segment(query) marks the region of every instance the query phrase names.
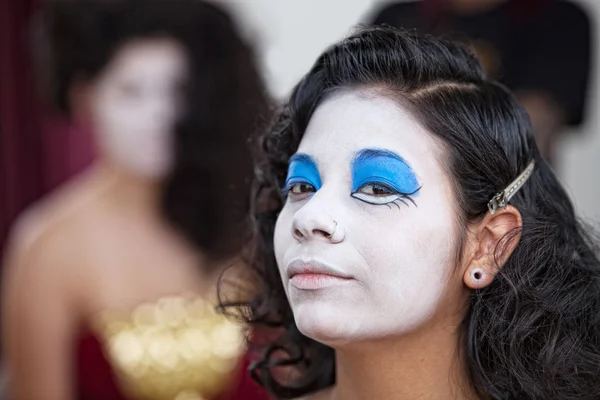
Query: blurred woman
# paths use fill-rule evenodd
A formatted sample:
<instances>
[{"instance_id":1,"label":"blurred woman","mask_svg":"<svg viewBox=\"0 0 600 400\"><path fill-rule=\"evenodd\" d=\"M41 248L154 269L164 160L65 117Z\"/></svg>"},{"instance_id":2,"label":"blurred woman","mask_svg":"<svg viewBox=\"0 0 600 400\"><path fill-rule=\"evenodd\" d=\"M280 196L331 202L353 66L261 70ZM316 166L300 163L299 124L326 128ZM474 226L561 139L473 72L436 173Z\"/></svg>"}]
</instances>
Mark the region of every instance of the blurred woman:
<instances>
[{"instance_id":1,"label":"blurred woman","mask_svg":"<svg viewBox=\"0 0 600 400\"><path fill-rule=\"evenodd\" d=\"M217 398L260 398L262 392L234 372L243 370L241 327L214 312L216 282L223 269L234 262L245 234L244 218L251 165L247 142L268 102L249 47L240 37L230 17L220 9L200 1L97 1L49 3L42 12L44 72L55 105L74 120L90 127L96 145L97 161L90 169L49 196L24 215L14 229L5 266L3 332L11 399L45 400L138 398L143 399Z\"/></svg>"}]
</instances>

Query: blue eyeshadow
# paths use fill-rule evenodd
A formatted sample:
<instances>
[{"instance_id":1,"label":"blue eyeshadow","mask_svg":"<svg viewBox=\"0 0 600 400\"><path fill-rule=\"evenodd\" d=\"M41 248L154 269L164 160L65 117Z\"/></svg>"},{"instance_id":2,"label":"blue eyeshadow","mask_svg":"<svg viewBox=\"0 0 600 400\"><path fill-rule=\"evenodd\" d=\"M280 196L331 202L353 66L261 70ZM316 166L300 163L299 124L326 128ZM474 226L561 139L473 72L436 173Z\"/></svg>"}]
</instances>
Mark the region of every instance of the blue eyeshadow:
<instances>
[{"instance_id":1,"label":"blue eyeshadow","mask_svg":"<svg viewBox=\"0 0 600 400\"><path fill-rule=\"evenodd\" d=\"M285 186L287 188L297 183L308 183L314 187L315 191L320 189L322 185L319 172L315 162L310 156L303 154L295 154L290 159Z\"/></svg>"},{"instance_id":2,"label":"blue eyeshadow","mask_svg":"<svg viewBox=\"0 0 600 400\"><path fill-rule=\"evenodd\" d=\"M416 176L409 164L401 157L395 153L388 150L378 149L365 149L358 152L353 161L352 166L352 191L356 192L364 185L368 183L383 183L401 194L411 194L415 193L419 190L420 186Z\"/></svg>"}]
</instances>

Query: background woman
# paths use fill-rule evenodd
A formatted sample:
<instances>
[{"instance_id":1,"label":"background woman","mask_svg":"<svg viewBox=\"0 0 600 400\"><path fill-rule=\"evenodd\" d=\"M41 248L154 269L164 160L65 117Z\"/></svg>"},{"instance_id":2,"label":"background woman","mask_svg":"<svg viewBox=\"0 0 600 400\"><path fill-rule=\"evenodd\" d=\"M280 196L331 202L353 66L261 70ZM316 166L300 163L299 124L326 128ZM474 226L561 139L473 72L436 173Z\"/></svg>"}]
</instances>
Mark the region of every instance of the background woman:
<instances>
[{"instance_id":1,"label":"background woman","mask_svg":"<svg viewBox=\"0 0 600 400\"><path fill-rule=\"evenodd\" d=\"M245 399L260 395L243 378L232 376L240 357L239 328L213 313L216 281L223 268L234 262L246 230L243 224L251 163L246 144L268 102L249 47L240 37L233 22L224 11L201 1L121 1L50 2L41 15L43 37L41 62L55 106L80 123L91 126L99 157L92 168L29 210L14 230L5 269L3 338L12 399L42 400L146 398L172 400L178 396L213 397L222 394ZM223 392L239 383L239 391Z\"/></svg>"}]
</instances>

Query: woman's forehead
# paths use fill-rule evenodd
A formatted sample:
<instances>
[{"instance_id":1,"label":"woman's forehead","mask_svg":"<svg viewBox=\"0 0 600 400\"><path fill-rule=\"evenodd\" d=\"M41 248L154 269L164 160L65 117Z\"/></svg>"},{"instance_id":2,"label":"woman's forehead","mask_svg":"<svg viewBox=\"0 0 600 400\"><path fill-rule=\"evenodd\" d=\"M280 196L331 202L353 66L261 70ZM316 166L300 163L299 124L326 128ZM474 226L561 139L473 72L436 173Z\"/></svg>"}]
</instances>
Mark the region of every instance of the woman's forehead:
<instances>
[{"instance_id":1,"label":"woman's forehead","mask_svg":"<svg viewBox=\"0 0 600 400\"><path fill-rule=\"evenodd\" d=\"M423 164L423 158L434 158L437 153L432 147L438 147L433 138L415 119L412 115L393 100L384 96L358 91L344 91L329 97L316 109L308 125L297 152L310 155L320 164L342 158L348 161L364 148L375 148L389 150L401 156L410 164L416 166Z\"/></svg>"}]
</instances>

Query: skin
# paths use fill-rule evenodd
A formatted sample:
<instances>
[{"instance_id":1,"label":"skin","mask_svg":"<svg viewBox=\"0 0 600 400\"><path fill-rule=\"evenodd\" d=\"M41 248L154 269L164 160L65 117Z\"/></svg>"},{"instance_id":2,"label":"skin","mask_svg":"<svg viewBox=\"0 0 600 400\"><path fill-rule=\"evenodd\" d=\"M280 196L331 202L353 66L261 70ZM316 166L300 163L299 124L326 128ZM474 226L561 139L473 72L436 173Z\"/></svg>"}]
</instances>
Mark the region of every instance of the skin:
<instances>
[{"instance_id":1,"label":"skin","mask_svg":"<svg viewBox=\"0 0 600 400\"><path fill-rule=\"evenodd\" d=\"M451 194L452 189L436 159L427 156L434 143L412 119L389 100L375 98L367 100L353 94L344 94L326 102L318 108L311 120L297 153L310 155L317 164L324 186L309 196L290 195L278 219L275 234L275 250L282 277L300 329L305 334L331 345L370 339L409 332L432 316L444 290L453 261L454 242L453 205L445 201ZM374 187L367 187L353 195L353 162L358 153L366 149L384 149L404 158L414 171L412 175L423 187L412 196L414 203L390 203L391 206L370 204L365 201L378 202L381 196L367 195ZM297 289L287 275L289 264L297 260L330 264L344 274L354 277L326 289L308 291ZM347 233L344 241L325 250L318 229L328 230L335 223ZM393 181L390 167L381 174ZM398 185L409 186L407 192L414 192L414 185ZM377 165L382 162L379 157L371 161ZM294 230L301 231L302 237L295 235ZM340 314L338 310L347 308L348 312ZM431 243L438 243L432 252ZM360 180L369 181L368 174ZM364 196L364 201L353 196ZM405 322L398 326L398 319Z\"/></svg>"},{"instance_id":2,"label":"skin","mask_svg":"<svg viewBox=\"0 0 600 400\"><path fill-rule=\"evenodd\" d=\"M311 157L321 185L316 185L313 167L290 164L288 179L288 197L277 221L274 240L276 257L286 292L294 313L297 326L303 334L336 349L336 384L333 388L314 395L313 399L469 399L473 397L459 359L458 328L464 316L467 300L472 290L490 284L496 270L492 255L495 242L505 233L521 224L518 211L510 207L467 228L466 239L459 263L456 256L459 240L456 205L450 179L442 163L443 151L434 138L397 103L372 91L342 91L325 100L313 115L295 157ZM390 165L387 158L373 157L366 173L360 156L365 149L378 149L398 155L406 163ZM409 199L379 185L388 179L389 186L413 192L415 180L419 189ZM472 272L476 268L483 273L483 278L475 281ZM402 197L399 203L377 204ZM323 275L325 269L339 278Z\"/></svg>"},{"instance_id":3,"label":"skin","mask_svg":"<svg viewBox=\"0 0 600 400\"><path fill-rule=\"evenodd\" d=\"M96 134L96 139L99 149L110 163L137 175L155 180L163 178L169 171L173 160L173 127L182 110L182 91L187 73L187 63L185 51L177 43L167 39L156 42L148 41L134 41L125 45L91 87L89 95L91 122Z\"/></svg>"},{"instance_id":4,"label":"skin","mask_svg":"<svg viewBox=\"0 0 600 400\"><path fill-rule=\"evenodd\" d=\"M210 296L214 291L217 276L203 273L200 267L208 262L161 218L158 207L160 183L172 163L171 137L175 119L181 110L179 86L185 79L187 60L182 48L175 41L158 38L127 43L116 54L104 71L95 81L77 89L79 103L74 104L76 114L92 125L100 156L94 166L28 211L20 220L13 231L3 269L3 341L5 362L8 369L10 398L36 400L74 400L74 344L77 335L99 311L119 307L132 308L143 302L156 300L163 296L192 291Z\"/></svg>"}]
</instances>

